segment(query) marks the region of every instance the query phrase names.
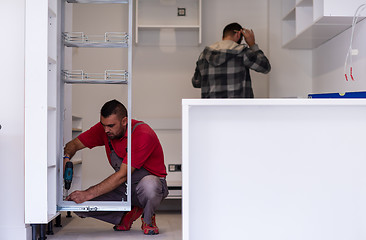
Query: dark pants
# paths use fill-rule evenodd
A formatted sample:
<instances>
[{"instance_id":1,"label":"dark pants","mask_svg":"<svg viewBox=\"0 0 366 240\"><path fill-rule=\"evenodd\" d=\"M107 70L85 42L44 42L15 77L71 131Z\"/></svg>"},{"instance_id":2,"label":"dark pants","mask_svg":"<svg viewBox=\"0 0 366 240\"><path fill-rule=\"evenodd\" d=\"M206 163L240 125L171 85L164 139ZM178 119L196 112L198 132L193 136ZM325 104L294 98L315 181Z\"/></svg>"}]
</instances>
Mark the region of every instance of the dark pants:
<instances>
[{"instance_id":1,"label":"dark pants","mask_svg":"<svg viewBox=\"0 0 366 240\"><path fill-rule=\"evenodd\" d=\"M168 190L166 180L150 174L147 170L141 168L134 171L132 175L131 188L131 196L132 206L137 206L143 208L144 220L147 224L151 224L151 219L156 209L164 198L168 195ZM83 217L92 217L115 225L119 224L123 215L127 212L99 211L95 212L75 212L78 216ZM95 198L90 201L121 201L122 199L126 200L126 184L124 183L114 190L110 192Z\"/></svg>"}]
</instances>

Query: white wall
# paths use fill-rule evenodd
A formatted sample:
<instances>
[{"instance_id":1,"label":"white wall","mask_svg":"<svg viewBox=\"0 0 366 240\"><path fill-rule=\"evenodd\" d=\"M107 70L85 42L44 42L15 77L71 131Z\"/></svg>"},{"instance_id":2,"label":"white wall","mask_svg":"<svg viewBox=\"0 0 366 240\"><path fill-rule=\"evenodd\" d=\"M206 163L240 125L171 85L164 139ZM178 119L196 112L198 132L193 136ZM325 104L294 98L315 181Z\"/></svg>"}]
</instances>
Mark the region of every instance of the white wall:
<instances>
[{"instance_id":1,"label":"white wall","mask_svg":"<svg viewBox=\"0 0 366 240\"><path fill-rule=\"evenodd\" d=\"M0 239L30 239L31 231L24 225L24 105L24 60L25 30L25 1L21 0L15 0L13 1L0 1L0 27L3 33L0 39L1 52L0 59L0 66L2 74L0 93L0 125L2 126L0 130L0 151L1 167L0 182L1 186L0 223Z\"/></svg>"},{"instance_id":2,"label":"white wall","mask_svg":"<svg viewBox=\"0 0 366 240\"><path fill-rule=\"evenodd\" d=\"M181 46L147 46L148 44L140 44L134 47L133 60L133 86L132 117L138 119L181 119L181 99L186 98L200 98L200 90L192 87L191 80L197 58L205 46L221 40L224 26L232 22L238 22L243 26L254 30L259 47L268 55L268 27L267 0L250 1L234 0L227 1L213 0L202 0L202 37L203 43L199 46L195 45ZM122 24L124 18L120 13L127 14L127 7L116 5L89 5L75 4L73 10L73 31L83 31L90 34L99 34L108 31L127 31L127 25ZM83 127L85 131L99 120L100 107L108 100L115 98L127 103L126 99L127 95L126 86L101 86L73 85L73 114L83 118ZM126 65L126 59L120 57L126 50L116 49L75 49L73 55L73 69L83 68L90 72L100 72L107 68L113 68L117 69ZM88 160L83 162L83 187L87 187L101 180L111 173L111 169L106 161L104 149L100 148L91 151L86 149L83 153L83 158ZM172 134L165 131L158 131L157 133L162 143L168 161L181 161L181 150L174 150L174 155L170 148L175 149L172 145L176 144L180 148L180 132ZM268 97L268 75L258 74L253 71L252 76L255 97ZM174 143L165 139L179 139Z\"/></svg>"},{"instance_id":3,"label":"white wall","mask_svg":"<svg viewBox=\"0 0 366 240\"><path fill-rule=\"evenodd\" d=\"M347 82L344 75L344 65L350 41L351 33L351 28L350 28L334 38L317 48L313 50L313 56L312 60L313 64L313 93L330 92L340 92L340 93L352 91L362 91L366 90L366 48L365 44L366 38L366 21L364 20L356 25L353 44L353 48L359 50L359 55L353 57L353 74L355 81L350 80L349 71L349 67L347 72L349 81Z\"/></svg>"},{"instance_id":4,"label":"white wall","mask_svg":"<svg viewBox=\"0 0 366 240\"><path fill-rule=\"evenodd\" d=\"M253 29L257 43L267 56L269 55L268 46L268 0L258 0L254 1L246 0L231 0L227 1L213 0L203 0L203 13L202 23L203 39L202 50L205 45L209 45L222 39L222 29L228 24L232 22L237 22L243 26L243 27ZM251 75L253 83L254 96L257 98L264 98L268 97L268 83L269 75L261 74L251 71Z\"/></svg>"},{"instance_id":5,"label":"white wall","mask_svg":"<svg viewBox=\"0 0 366 240\"><path fill-rule=\"evenodd\" d=\"M269 0L269 52L272 68L270 75L269 86L269 96L273 98L284 97L306 97L312 90L312 50L291 50L282 48L282 28L281 24L282 14L282 0Z\"/></svg>"}]
</instances>

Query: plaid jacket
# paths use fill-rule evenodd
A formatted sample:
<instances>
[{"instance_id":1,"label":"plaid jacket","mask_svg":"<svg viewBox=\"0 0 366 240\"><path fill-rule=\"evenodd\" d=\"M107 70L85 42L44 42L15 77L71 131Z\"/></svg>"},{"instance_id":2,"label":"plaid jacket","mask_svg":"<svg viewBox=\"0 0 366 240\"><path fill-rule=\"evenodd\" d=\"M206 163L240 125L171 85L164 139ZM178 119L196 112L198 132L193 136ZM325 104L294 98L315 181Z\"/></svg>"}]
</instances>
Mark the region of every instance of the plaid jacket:
<instances>
[{"instance_id":1,"label":"plaid jacket","mask_svg":"<svg viewBox=\"0 0 366 240\"><path fill-rule=\"evenodd\" d=\"M271 68L270 64L264 53L260 50L256 44L249 48L245 45L240 45L230 40L224 40L205 48L197 61L194 75L192 79L192 83L195 88L201 88L201 98L254 98L249 70L250 69L267 74Z\"/></svg>"}]
</instances>

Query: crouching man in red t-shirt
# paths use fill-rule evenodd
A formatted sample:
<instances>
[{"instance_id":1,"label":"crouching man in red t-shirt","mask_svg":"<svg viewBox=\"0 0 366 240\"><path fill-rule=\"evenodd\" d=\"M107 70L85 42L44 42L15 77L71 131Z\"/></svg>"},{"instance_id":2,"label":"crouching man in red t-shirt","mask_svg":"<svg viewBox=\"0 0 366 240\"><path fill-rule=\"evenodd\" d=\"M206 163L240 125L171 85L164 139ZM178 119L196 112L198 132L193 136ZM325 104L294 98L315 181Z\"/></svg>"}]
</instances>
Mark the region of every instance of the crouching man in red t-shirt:
<instances>
[{"instance_id":1,"label":"crouching man in red t-shirt","mask_svg":"<svg viewBox=\"0 0 366 240\"><path fill-rule=\"evenodd\" d=\"M159 230L155 221L155 210L161 202L168 194L167 184L165 178L167 174L164 162L163 150L156 134L147 124L132 119L131 132L132 130L131 163L132 174L131 181L131 192L132 210L129 212L80 212L76 214L82 217L93 217L114 224L114 230L119 231L123 231L130 230L132 223L142 215L142 229L145 234L151 235L158 234ZM91 148L104 145L108 159L115 172L107 178L98 184L83 191L73 191L65 200L81 203L89 200L96 201L117 201L126 200L127 160L127 111L124 105L116 100L111 100L103 105L101 111L100 122L65 145L64 151L64 166L74 155L77 151L86 147Z\"/></svg>"}]
</instances>

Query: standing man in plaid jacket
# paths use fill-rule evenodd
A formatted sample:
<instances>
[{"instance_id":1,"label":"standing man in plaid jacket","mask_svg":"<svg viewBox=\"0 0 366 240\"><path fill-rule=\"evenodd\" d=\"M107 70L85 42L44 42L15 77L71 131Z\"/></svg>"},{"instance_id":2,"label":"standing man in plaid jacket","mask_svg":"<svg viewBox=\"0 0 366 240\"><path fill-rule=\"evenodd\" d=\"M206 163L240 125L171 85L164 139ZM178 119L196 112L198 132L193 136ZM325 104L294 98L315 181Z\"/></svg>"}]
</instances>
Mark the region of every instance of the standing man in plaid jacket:
<instances>
[{"instance_id":1,"label":"standing man in plaid jacket","mask_svg":"<svg viewBox=\"0 0 366 240\"><path fill-rule=\"evenodd\" d=\"M269 73L271 66L267 58L255 42L254 34L252 30L242 28L240 24L236 23L231 23L224 28L222 41L217 42L210 46L206 47L199 57L196 67L194 75L192 79L192 83L195 88L201 88L201 98L254 98L249 70L250 69L263 73ZM244 36L246 44L241 44Z\"/></svg>"}]
</instances>

